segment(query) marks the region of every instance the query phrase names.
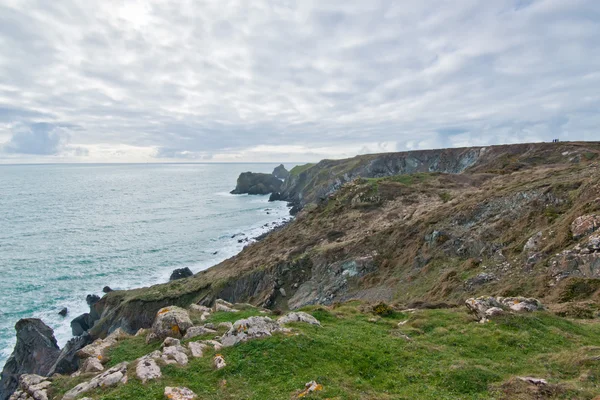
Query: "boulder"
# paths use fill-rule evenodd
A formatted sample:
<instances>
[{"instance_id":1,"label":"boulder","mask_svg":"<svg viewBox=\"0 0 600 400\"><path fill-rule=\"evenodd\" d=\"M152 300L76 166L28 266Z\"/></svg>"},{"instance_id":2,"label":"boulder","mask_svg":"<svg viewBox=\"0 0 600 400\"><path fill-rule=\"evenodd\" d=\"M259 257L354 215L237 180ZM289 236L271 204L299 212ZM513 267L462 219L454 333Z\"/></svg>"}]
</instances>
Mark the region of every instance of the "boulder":
<instances>
[{"instance_id":1,"label":"boulder","mask_svg":"<svg viewBox=\"0 0 600 400\"><path fill-rule=\"evenodd\" d=\"M239 311L233 308L233 304L221 299L217 299L213 307L213 311L216 312L237 312Z\"/></svg>"},{"instance_id":2,"label":"boulder","mask_svg":"<svg viewBox=\"0 0 600 400\"><path fill-rule=\"evenodd\" d=\"M217 354L213 359L213 365L215 369L219 370L225 367L226 365L226 363L223 356L219 354Z\"/></svg>"},{"instance_id":3,"label":"boulder","mask_svg":"<svg viewBox=\"0 0 600 400\"><path fill-rule=\"evenodd\" d=\"M288 178L290 173L289 172L284 166L285 165L281 164L275 168L272 173L272 175L279 179L284 180Z\"/></svg>"},{"instance_id":4,"label":"boulder","mask_svg":"<svg viewBox=\"0 0 600 400\"><path fill-rule=\"evenodd\" d=\"M68 309L67 307L63 307L58 313L60 316L65 317L66 317L68 313Z\"/></svg>"},{"instance_id":5,"label":"boulder","mask_svg":"<svg viewBox=\"0 0 600 400\"><path fill-rule=\"evenodd\" d=\"M174 306L161 308L157 313L152 328L152 334L154 334L157 339L161 340L167 337L181 338L186 333L187 329L193 326L192 322L187 311L182 308Z\"/></svg>"},{"instance_id":6,"label":"boulder","mask_svg":"<svg viewBox=\"0 0 600 400\"><path fill-rule=\"evenodd\" d=\"M47 389L51 386L51 382L47 378L33 374L25 374L20 376L18 389L10 396L10 400L48 400Z\"/></svg>"},{"instance_id":7,"label":"boulder","mask_svg":"<svg viewBox=\"0 0 600 400\"><path fill-rule=\"evenodd\" d=\"M48 374L50 376L56 373L65 375L73 373L79 369L79 356L76 354L83 348L92 343L93 339L88 333L84 333L82 336L76 337L69 340L63 348L54 364Z\"/></svg>"},{"instance_id":8,"label":"boulder","mask_svg":"<svg viewBox=\"0 0 600 400\"><path fill-rule=\"evenodd\" d=\"M100 297L98 295L88 294L86 297L86 301L89 306L91 307L99 301L100 301Z\"/></svg>"},{"instance_id":9,"label":"boulder","mask_svg":"<svg viewBox=\"0 0 600 400\"><path fill-rule=\"evenodd\" d=\"M209 348L210 347L206 344L198 342L191 342L187 345L191 353L194 358L199 358L203 357L204 350Z\"/></svg>"},{"instance_id":10,"label":"boulder","mask_svg":"<svg viewBox=\"0 0 600 400\"><path fill-rule=\"evenodd\" d=\"M150 380L158 379L162 377L162 374L160 368L154 359L150 356L144 356L138 360L136 367L136 377L144 383Z\"/></svg>"},{"instance_id":11,"label":"boulder","mask_svg":"<svg viewBox=\"0 0 600 400\"><path fill-rule=\"evenodd\" d=\"M480 322L486 322L488 317L498 315L508 310L518 312L530 312L544 309L543 305L537 299L521 297L499 297L484 296L477 298L470 298L466 300L465 304L470 311L479 318Z\"/></svg>"},{"instance_id":12,"label":"boulder","mask_svg":"<svg viewBox=\"0 0 600 400\"><path fill-rule=\"evenodd\" d=\"M214 334L218 331L201 326L195 326L193 327L189 328L183 338L186 339L190 339L199 336L207 334Z\"/></svg>"},{"instance_id":13,"label":"boulder","mask_svg":"<svg viewBox=\"0 0 600 400\"><path fill-rule=\"evenodd\" d=\"M172 400L192 400L197 398L197 396L194 392L187 388L183 387L165 387L164 395L167 399Z\"/></svg>"},{"instance_id":14,"label":"boulder","mask_svg":"<svg viewBox=\"0 0 600 400\"><path fill-rule=\"evenodd\" d=\"M172 346L166 347L163 350L161 358L166 364L177 364L183 366L187 365L188 361L187 350L183 346L179 345Z\"/></svg>"},{"instance_id":15,"label":"boulder","mask_svg":"<svg viewBox=\"0 0 600 400\"><path fill-rule=\"evenodd\" d=\"M244 342L253 339L270 336L275 332L286 331L286 329L282 328L277 322L268 317L256 316L236 321L231 329L223 336L221 340L224 347L229 347L241 342Z\"/></svg>"},{"instance_id":16,"label":"boulder","mask_svg":"<svg viewBox=\"0 0 600 400\"><path fill-rule=\"evenodd\" d=\"M167 337L163 342L161 346L161 348L169 347L172 346L176 346L181 344L181 340L170 337Z\"/></svg>"},{"instance_id":17,"label":"boulder","mask_svg":"<svg viewBox=\"0 0 600 400\"><path fill-rule=\"evenodd\" d=\"M113 291L113 289L108 286L104 286L102 291L104 292L102 293L109 293Z\"/></svg>"},{"instance_id":18,"label":"boulder","mask_svg":"<svg viewBox=\"0 0 600 400\"><path fill-rule=\"evenodd\" d=\"M320 326L320 322L315 318L311 315L304 312L291 312L279 318L277 321L280 325L282 325L294 322L299 322L311 324Z\"/></svg>"},{"instance_id":19,"label":"boulder","mask_svg":"<svg viewBox=\"0 0 600 400\"><path fill-rule=\"evenodd\" d=\"M110 387L121 383L123 384L127 382L127 370L128 362L123 362L96 376L89 381L80 383L72 389L67 392L63 397L63 400L74 400L82 394L90 391L99 387Z\"/></svg>"},{"instance_id":20,"label":"boulder","mask_svg":"<svg viewBox=\"0 0 600 400\"><path fill-rule=\"evenodd\" d=\"M55 339L53 330L38 319L30 319L22 319L17 322L15 326L17 339L13 352L6 362L0 376L0 400L6 400L16 390L19 384L19 377L24 374L33 374L43 376L47 376L60 354L60 350Z\"/></svg>"},{"instance_id":21,"label":"boulder","mask_svg":"<svg viewBox=\"0 0 600 400\"><path fill-rule=\"evenodd\" d=\"M279 192L282 186L283 182L271 174L244 172L238 178L236 188L230 194L240 194L263 195L269 194L275 192Z\"/></svg>"},{"instance_id":22,"label":"boulder","mask_svg":"<svg viewBox=\"0 0 600 400\"><path fill-rule=\"evenodd\" d=\"M175 269L172 273L169 280L172 281L187 278L193 276L193 272L187 267L183 268Z\"/></svg>"},{"instance_id":23,"label":"boulder","mask_svg":"<svg viewBox=\"0 0 600 400\"><path fill-rule=\"evenodd\" d=\"M281 201L283 200L283 196L278 192L272 192L270 196L268 201L271 202L277 201Z\"/></svg>"},{"instance_id":24,"label":"boulder","mask_svg":"<svg viewBox=\"0 0 600 400\"><path fill-rule=\"evenodd\" d=\"M202 313L206 312L210 313L211 311L212 310L208 307L201 305L195 304L193 304L189 306L190 311Z\"/></svg>"},{"instance_id":25,"label":"boulder","mask_svg":"<svg viewBox=\"0 0 600 400\"><path fill-rule=\"evenodd\" d=\"M592 214L588 214L577 218L572 222L571 227L571 231L574 239L578 239L587 235L597 230L600 226L600 215Z\"/></svg>"}]
</instances>

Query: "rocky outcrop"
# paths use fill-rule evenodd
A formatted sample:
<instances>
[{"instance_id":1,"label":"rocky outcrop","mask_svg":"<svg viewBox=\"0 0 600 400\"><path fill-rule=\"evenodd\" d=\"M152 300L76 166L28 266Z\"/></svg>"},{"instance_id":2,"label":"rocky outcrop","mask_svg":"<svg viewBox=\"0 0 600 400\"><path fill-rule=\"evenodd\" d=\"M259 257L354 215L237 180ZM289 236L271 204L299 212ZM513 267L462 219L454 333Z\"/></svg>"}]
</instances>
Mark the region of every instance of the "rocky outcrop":
<instances>
[{"instance_id":1,"label":"rocky outcrop","mask_svg":"<svg viewBox=\"0 0 600 400\"><path fill-rule=\"evenodd\" d=\"M123 362L94 377L90 380L79 384L69 391L63 396L63 400L74 400L83 394L100 387L109 387L127 383L127 372L128 362Z\"/></svg>"},{"instance_id":2,"label":"rocky outcrop","mask_svg":"<svg viewBox=\"0 0 600 400\"><path fill-rule=\"evenodd\" d=\"M321 325L319 321L316 318L309 314L304 312L291 312L279 318L277 321L280 325L284 325L289 323L293 323L297 322L306 323L319 326Z\"/></svg>"},{"instance_id":3,"label":"rocky outcrop","mask_svg":"<svg viewBox=\"0 0 600 400\"><path fill-rule=\"evenodd\" d=\"M275 321L268 317L250 317L248 318L239 320L234 323L232 328L223 336L221 342L224 347L228 347L233 346L238 343L247 341L253 339L271 336L276 332L283 332L288 330L283 328Z\"/></svg>"},{"instance_id":4,"label":"rocky outcrop","mask_svg":"<svg viewBox=\"0 0 600 400\"><path fill-rule=\"evenodd\" d=\"M544 308L540 301L532 298L516 297L499 297L483 296L478 298L468 298L465 303L469 311L475 315L481 322L486 322L490 316L491 317L502 314L504 311L525 312L529 312L543 310Z\"/></svg>"},{"instance_id":5,"label":"rocky outcrop","mask_svg":"<svg viewBox=\"0 0 600 400\"><path fill-rule=\"evenodd\" d=\"M176 269L172 272L172 273L169 280L172 281L187 278L193 276L193 272L187 267L184 268Z\"/></svg>"},{"instance_id":6,"label":"rocky outcrop","mask_svg":"<svg viewBox=\"0 0 600 400\"><path fill-rule=\"evenodd\" d=\"M80 358L78 354L79 351L88 345L92 343L93 339L87 332L81 336L70 339L62 349L56 361L47 375L53 375L54 373L63 374L69 374L78 370Z\"/></svg>"},{"instance_id":7,"label":"rocky outcrop","mask_svg":"<svg viewBox=\"0 0 600 400\"><path fill-rule=\"evenodd\" d=\"M162 377L162 373L159 366L153 358L149 356L144 356L137 361L136 368L136 377L144 383L148 382L150 380L158 379Z\"/></svg>"},{"instance_id":8,"label":"rocky outcrop","mask_svg":"<svg viewBox=\"0 0 600 400\"><path fill-rule=\"evenodd\" d=\"M84 347L76 353L80 360L84 360L88 358L91 358L99 360L103 363L107 361L107 355L108 349L114 346L119 341L131 337L127 333L120 329L117 329L104 339L97 339Z\"/></svg>"},{"instance_id":9,"label":"rocky outcrop","mask_svg":"<svg viewBox=\"0 0 600 400\"><path fill-rule=\"evenodd\" d=\"M51 385L51 383L47 378L33 374L28 374L24 375L21 375L19 379L19 387L10 398L10 400L48 400L49 398L47 393L48 389Z\"/></svg>"},{"instance_id":10,"label":"rocky outcrop","mask_svg":"<svg viewBox=\"0 0 600 400\"><path fill-rule=\"evenodd\" d=\"M285 168L283 164L280 164L280 165L276 167L272 173L272 175L279 179L284 180L288 178L289 176L289 171Z\"/></svg>"},{"instance_id":11,"label":"rocky outcrop","mask_svg":"<svg viewBox=\"0 0 600 400\"><path fill-rule=\"evenodd\" d=\"M279 192L282 186L282 181L271 174L244 172L238 178L236 188L230 194L234 194L266 195L275 192Z\"/></svg>"},{"instance_id":12,"label":"rocky outcrop","mask_svg":"<svg viewBox=\"0 0 600 400\"><path fill-rule=\"evenodd\" d=\"M93 325L94 321L89 313L84 313L73 319L70 324L73 336L81 336L90 329Z\"/></svg>"},{"instance_id":13,"label":"rocky outcrop","mask_svg":"<svg viewBox=\"0 0 600 400\"><path fill-rule=\"evenodd\" d=\"M11 355L8 359L0 376L0 400L7 400L19 385L19 377L23 374L33 374L42 376L46 376L52 368L60 354L60 350L55 339L53 330L38 319L21 319L15 325L17 340L15 347Z\"/></svg>"},{"instance_id":14,"label":"rocky outcrop","mask_svg":"<svg viewBox=\"0 0 600 400\"><path fill-rule=\"evenodd\" d=\"M588 215L581 216L575 219L571 225L571 229L572 233L574 239L578 239L587 235L595 231L600 228L600 215L592 214Z\"/></svg>"}]
</instances>

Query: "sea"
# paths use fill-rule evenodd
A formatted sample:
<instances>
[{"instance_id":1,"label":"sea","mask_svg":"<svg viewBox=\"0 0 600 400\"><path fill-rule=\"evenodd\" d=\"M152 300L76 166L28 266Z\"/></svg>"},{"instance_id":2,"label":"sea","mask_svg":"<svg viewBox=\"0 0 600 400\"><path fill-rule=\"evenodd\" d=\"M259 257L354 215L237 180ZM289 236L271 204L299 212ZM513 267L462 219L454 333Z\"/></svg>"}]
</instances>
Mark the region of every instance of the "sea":
<instances>
[{"instance_id":1,"label":"sea","mask_svg":"<svg viewBox=\"0 0 600 400\"><path fill-rule=\"evenodd\" d=\"M289 219L289 210L285 202L268 202L268 196L230 195L239 174L246 171L271 173L277 164L208 164L102 164L0 165L0 370L12 351L15 341L14 325L21 318L39 318L52 328L61 348L71 336L70 320L89 310L85 300L88 294L102 295L103 286L108 286L115 290L135 288L167 282L173 269L188 267L195 273L208 268L240 252L250 239ZM58 314L63 307L69 308L67 318Z\"/></svg>"}]
</instances>

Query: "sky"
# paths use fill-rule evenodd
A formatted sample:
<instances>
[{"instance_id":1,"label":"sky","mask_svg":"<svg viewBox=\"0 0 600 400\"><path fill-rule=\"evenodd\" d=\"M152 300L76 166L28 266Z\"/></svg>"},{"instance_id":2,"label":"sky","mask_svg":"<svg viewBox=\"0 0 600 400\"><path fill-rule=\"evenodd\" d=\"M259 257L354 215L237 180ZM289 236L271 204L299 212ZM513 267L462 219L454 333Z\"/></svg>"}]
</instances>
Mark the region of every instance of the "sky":
<instances>
[{"instance_id":1,"label":"sky","mask_svg":"<svg viewBox=\"0 0 600 400\"><path fill-rule=\"evenodd\" d=\"M600 140L600 1L594 0L379 0L54 0L0 0L0 163L75 162L307 162L376 152L559 140Z\"/></svg>"}]
</instances>

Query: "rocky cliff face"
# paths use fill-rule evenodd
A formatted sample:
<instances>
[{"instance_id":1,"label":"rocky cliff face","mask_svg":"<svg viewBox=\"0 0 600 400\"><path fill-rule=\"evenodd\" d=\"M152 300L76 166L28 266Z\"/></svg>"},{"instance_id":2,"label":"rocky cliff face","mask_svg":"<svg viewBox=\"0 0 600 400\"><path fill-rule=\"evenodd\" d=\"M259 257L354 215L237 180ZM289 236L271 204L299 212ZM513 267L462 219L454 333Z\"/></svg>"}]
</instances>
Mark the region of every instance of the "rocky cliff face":
<instances>
[{"instance_id":1,"label":"rocky cliff face","mask_svg":"<svg viewBox=\"0 0 600 400\"><path fill-rule=\"evenodd\" d=\"M455 174L466 172L484 172L505 173L542 164L548 164L578 162L588 150L588 145L580 143L537 143L496 146L429 150L365 155L343 160L324 160L314 165L309 164L292 169L288 178L281 189L281 199L286 200L301 208L307 204L317 202L332 194L344 184L358 177L367 178L374 178L422 172L437 172Z\"/></svg>"},{"instance_id":2,"label":"rocky cliff face","mask_svg":"<svg viewBox=\"0 0 600 400\"><path fill-rule=\"evenodd\" d=\"M1 374L0 387L0 400L7 400L19 384L19 376L22 374L34 374L43 376L49 373L60 354L60 350L55 339L53 330L38 319L23 319L18 321L15 327L17 336L17 342L13 352L7 361Z\"/></svg>"},{"instance_id":3,"label":"rocky cliff face","mask_svg":"<svg viewBox=\"0 0 600 400\"><path fill-rule=\"evenodd\" d=\"M230 194L240 194L263 195L281 191L282 181L271 174L244 172L238 178L236 188Z\"/></svg>"},{"instance_id":4,"label":"rocky cliff face","mask_svg":"<svg viewBox=\"0 0 600 400\"><path fill-rule=\"evenodd\" d=\"M577 219L579 226L596 226L593 217L600 214L599 158L600 143L561 143L506 146L365 156L349 160L327 161L292 172L285 187L304 202L304 209L292 223L243 250L240 254L186 280L130 291L110 293L97 305L102 317L91 332L101 336L121 326L130 332L150 325L156 312L166 305L210 304L217 298L275 308L295 308L310 304L325 304L352 299L383 300L410 303L415 301L458 302L477 294L518 295L546 298L552 303L559 298L564 306L574 299L564 294L581 287L600 287L588 281L582 286L573 279L599 279L594 233L573 236L572 225ZM574 295L576 299L595 302L595 290L587 289L586 293ZM355 178L359 171L368 177ZM589 215L583 224L578 218Z\"/></svg>"}]
</instances>

